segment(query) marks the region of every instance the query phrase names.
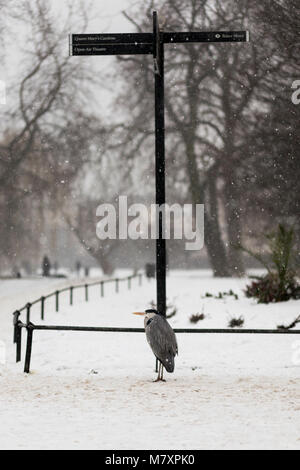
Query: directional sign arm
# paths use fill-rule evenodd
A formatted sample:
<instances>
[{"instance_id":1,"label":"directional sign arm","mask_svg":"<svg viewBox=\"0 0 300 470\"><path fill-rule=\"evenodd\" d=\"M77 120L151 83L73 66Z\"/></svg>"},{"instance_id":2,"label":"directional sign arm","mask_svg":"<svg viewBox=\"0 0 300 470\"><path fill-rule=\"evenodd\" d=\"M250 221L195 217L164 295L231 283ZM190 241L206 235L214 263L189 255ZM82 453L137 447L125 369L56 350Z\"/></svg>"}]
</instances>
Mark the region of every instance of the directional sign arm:
<instances>
[{"instance_id":1,"label":"directional sign arm","mask_svg":"<svg viewBox=\"0 0 300 470\"><path fill-rule=\"evenodd\" d=\"M123 55L146 54L153 54L155 67L155 72L159 73L160 66L159 61L160 54L159 51L163 46L164 43L191 43L230 42L246 42L250 40L248 31L239 31L191 32L166 32L160 31L157 19L157 15L153 15L153 33L132 33L110 34L71 34L69 37L69 55L79 56L98 55Z\"/></svg>"},{"instance_id":2,"label":"directional sign arm","mask_svg":"<svg viewBox=\"0 0 300 470\"><path fill-rule=\"evenodd\" d=\"M70 42L73 46L78 45L99 45L128 44L134 45L141 44L151 44L155 41L157 36L160 35L163 42L166 43L209 42L248 42L250 39L249 31L220 31L198 32L167 32L159 31L158 23L156 14L154 21L153 33L124 33L82 34L70 34Z\"/></svg>"},{"instance_id":3,"label":"directional sign arm","mask_svg":"<svg viewBox=\"0 0 300 470\"><path fill-rule=\"evenodd\" d=\"M98 34L93 33L89 34L70 34L72 41L73 45L98 44L128 44L153 43L153 38L152 33L108 33Z\"/></svg>"},{"instance_id":4,"label":"directional sign arm","mask_svg":"<svg viewBox=\"0 0 300 470\"><path fill-rule=\"evenodd\" d=\"M179 43L202 42L249 42L250 38L249 31L215 31L211 32L163 32L163 43Z\"/></svg>"},{"instance_id":5,"label":"directional sign arm","mask_svg":"<svg viewBox=\"0 0 300 470\"><path fill-rule=\"evenodd\" d=\"M153 44L144 44L140 43L134 44L114 44L88 44L76 45L72 44L70 48L70 55L77 56L102 55L118 55L153 54Z\"/></svg>"},{"instance_id":6,"label":"directional sign arm","mask_svg":"<svg viewBox=\"0 0 300 470\"><path fill-rule=\"evenodd\" d=\"M153 50L152 33L129 33L124 34L71 34L69 37L69 55L79 56L100 55L120 55L143 54L152 54Z\"/></svg>"}]
</instances>

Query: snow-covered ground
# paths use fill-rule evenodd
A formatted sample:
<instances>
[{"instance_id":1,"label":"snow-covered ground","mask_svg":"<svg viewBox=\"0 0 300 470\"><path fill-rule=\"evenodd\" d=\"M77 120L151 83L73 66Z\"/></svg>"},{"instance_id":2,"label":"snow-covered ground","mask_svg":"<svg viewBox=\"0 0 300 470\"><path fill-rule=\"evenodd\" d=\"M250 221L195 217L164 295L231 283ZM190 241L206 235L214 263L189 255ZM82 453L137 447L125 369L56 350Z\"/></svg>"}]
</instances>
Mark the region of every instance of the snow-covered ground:
<instances>
[{"instance_id":1,"label":"snow-covered ground","mask_svg":"<svg viewBox=\"0 0 300 470\"><path fill-rule=\"evenodd\" d=\"M26 335L23 331L23 351L21 364L14 364L15 351L12 341L12 312L26 303L67 283L66 279L42 280L0 281L0 351L5 349L7 359L0 366L0 448L37 449L240 449L300 449L300 336L293 335L178 334L179 353L174 374L166 374L167 383L154 383L154 358L143 333L119 333L34 331L31 374L23 374L24 352ZM213 279L207 271L174 272L168 278L168 298L177 308L177 314L169 320L173 327L227 327L229 318L243 316L245 328L275 328L280 323L290 323L300 312L300 301L258 306L253 300L245 298L242 291L247 280L227 279ZM114 295L114 284L105 286L105 298L100 298L99 285L90 290L90 302L84 302L84 293L76 290L75 305L69 308L67 294L61 300L61 310L56 314L53 299L46 306L45 324L142 327L143 318L132 315L131 311L145 309L155 297L155 283L144 280L141 288L135 279L129 292L126 282L120 284L120 294ZM203 298L205 292L217 293L230 290L238 293L239 300L227 296L223 299ZM203 312L206 318L195 325L189 322L189 316ZM32 322L40 323L38 307L32 309Z\"/></svg>"}]
</instances>

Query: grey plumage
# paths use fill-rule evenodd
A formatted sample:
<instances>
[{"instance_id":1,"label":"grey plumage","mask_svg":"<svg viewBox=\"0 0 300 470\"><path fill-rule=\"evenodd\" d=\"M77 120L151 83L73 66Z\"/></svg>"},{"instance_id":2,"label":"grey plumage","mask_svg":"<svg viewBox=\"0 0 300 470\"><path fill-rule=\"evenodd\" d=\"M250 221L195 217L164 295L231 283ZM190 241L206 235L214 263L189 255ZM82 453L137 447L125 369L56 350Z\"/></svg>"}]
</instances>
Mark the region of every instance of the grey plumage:
<instances>
[{"instance_id":1,"label":"grey plumage","mask_svg":"<svg viewBox=\"0 0 300 470\"><path fill-rule=\"evenodd\" d=\"M156 358L161 362L168 372L173 372L175 365L174 359L176 354L178 354L178 347L175 333L167 321L163 316L152 311L146 314L144 322L146 337L149 344Z\"/></svg>"}]
</instances>

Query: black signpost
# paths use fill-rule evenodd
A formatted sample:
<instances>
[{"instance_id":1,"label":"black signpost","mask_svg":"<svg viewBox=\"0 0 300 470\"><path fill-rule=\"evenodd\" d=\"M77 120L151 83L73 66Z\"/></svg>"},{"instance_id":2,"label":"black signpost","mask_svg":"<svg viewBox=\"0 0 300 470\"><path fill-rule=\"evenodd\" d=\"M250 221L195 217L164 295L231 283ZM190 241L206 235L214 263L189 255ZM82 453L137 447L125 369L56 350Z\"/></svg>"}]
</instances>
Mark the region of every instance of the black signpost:
<instances>
[{"instance_id":1,"label":"black signpost","mask_svg":"<svg viewBox=\"0 0 300 470\"><path fill-rule=\"evenodd\" d=\"M196 43L227 42L249 42L249 31L224 31L202 32L165 32L160 30L157 12L153 11L153 33L89 34L70 34L69 39L69 55L74 56L107 55L121 55L144 54L153 55L155 79L155 156L156 178L156 203L160 208L165 202L165 134L164 111L164 44L198 42ZM157 308L162 314L166 315L166 246L163 231L163 212L159 212L159 219L158 238L156 244L156 274L157 296Z\"/></svg>"}]
</instances>

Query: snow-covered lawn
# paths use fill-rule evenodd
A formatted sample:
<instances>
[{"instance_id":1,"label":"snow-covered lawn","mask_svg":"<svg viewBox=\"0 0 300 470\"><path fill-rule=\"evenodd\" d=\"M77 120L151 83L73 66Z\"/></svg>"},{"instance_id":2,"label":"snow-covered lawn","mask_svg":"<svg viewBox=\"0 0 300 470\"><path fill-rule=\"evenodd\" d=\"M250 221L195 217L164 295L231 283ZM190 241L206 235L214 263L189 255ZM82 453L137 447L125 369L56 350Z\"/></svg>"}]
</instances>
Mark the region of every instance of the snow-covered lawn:
<instances>
[{"instance_id":1,"label":"snow-covered lawn","mask_svg":"<svg viewBox=\"0 0 300 470\"><path fill-rule=\"evenodd\" d=\"M64 332L34 331L31 374L23 374L24 342L22 364L14 364L15 352L12 342L12 311L39 296L65 284L67 280L11 281L0 282L0 339L6 350L6 362L0 366L0 448L37 449L227 449L231 448L290 449L300 448L300 335L288 335L177 334L179 353L174 374L166 374L167 383L154 383L154 358L143 333ZM229 318L243 316L245 328L275 328L280 323L290 323L300 312L300 301L268 305L259 305L243 296L242 290L247 280L225 279L213 279L208 272L192 271L184 272L174 271L168 278L168 296L170 303L175 304L179 312L169 320L173 327L227 328ZM53 299L46 307L45 324L142 327L143 319L130 314L135 310L146 309L155 297L155 283L144 280L141 288L135 279L129 292L126 282L120 284L120 294L114 295L114 284L105 287L105 297L100 299L99 286L91 289L89 303L84 302L83 293L76 290L74 307L68 307L68 295L61 299L62 310L55 314ZM203 298L206 291L217 294L230 289L237 293L239 300L227 296L223 299ZM188 319L194 313L204 313L205 319L194 325ZM39 308L33 308L32 321L40 324Z\"/></svg>"}]
</instances>

